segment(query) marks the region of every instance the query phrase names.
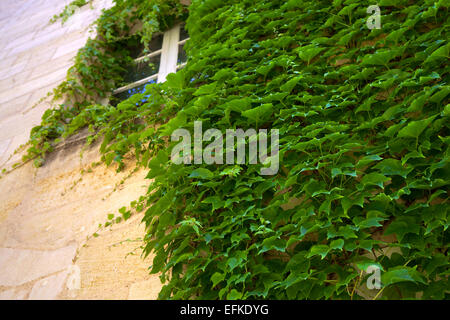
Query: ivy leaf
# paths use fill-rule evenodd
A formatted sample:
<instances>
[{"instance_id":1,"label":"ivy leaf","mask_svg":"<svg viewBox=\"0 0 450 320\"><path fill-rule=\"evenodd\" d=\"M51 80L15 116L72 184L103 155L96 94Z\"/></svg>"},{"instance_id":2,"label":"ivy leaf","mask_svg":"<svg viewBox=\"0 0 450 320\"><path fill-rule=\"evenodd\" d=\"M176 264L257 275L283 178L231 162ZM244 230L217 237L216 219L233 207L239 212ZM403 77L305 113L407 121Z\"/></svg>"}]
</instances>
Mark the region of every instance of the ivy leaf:
<instances>
[{"instance_id":1,"label":"ivy leaf","mask_svg":"<svg viewBox=\"0 0 450 320\"><path fill-rule=\"evenodd\" d=\"M332 168L331 172L332 174L332 178L336 178L335 177L342 174L342 170L339 168Z\"/></svg>"},{"instance_id":2,"label":"ivy leaf","mask_svg":"<svg viewBox=\"0 0 450 320\"><path fill-rule=\"evenodd\" d=\"M174 131L182 127L186 124L186 121L187 117L185 112L179 112L176 117L174 117L167 122L166 124L161 127L161 133L164 135L169 135L173 133L173 131Z\"/></svg>"},{"instance_id":3,"label":"ivy leaf","mask_svg":"<svg viewBox=\"0 0 450 320\"><path fill-rule=\"evenodd\" d=\"M243 232L241 233L233 233L233 235L231 237L231 241L234 243L238 243L244 240L248 240L251 239L249 235L247 233Z\"/></svg>"},{"instance_id":4,"label":"ivy leaf","mask_svg":"<svg viewBox=\"0 0 450 320\"><path fill-rule=\"evenodd\" d=\"M153 259L151 269L151 274L155 274L161 271L166 263L167 254L163 252L159 252Z\"/></svg>"},{"instance_id":5,"label":"ivy leaf","mask_svg":"<svg viewBox=\"0 0 450 320\"><path fill-rule=\"evenodd\" d=\"M238 300L242 298L242 293L238 292L236 289L232 289L230 293L227 296L227 300Z\"/></svg>"},{"instance_id":6,"label":"ivy leaf","mask_svg":"<svg viewBox=\"0 0 450 320\"><path fill-rule=\"evenodd\" d=\"M225 279L225 274L222 274L217 272L215 273L211 276L211 281L213 282L213 286L211 287L214 287L219 283Z\"/></svg>"},{"instance_id":7,"label":"ivy leaf","mask_svg":"<svg viewBox=\"0 0 450 320\"><path fill-rule=\"evenodd\" d=\"M384 271L384 270L383 266L379 263L366 257L363 256L359 258L358 259L356 263L357 267L361 270L367 271L367 269L371 266L375 266Z\"/></svg>"},{"instance_id":8,"label":"ivy leaf","mask_svg":"<svg viewBox=\"0 0 450 320\"><path fill-rule=\"evenodd\" d=\"M378 161L384 159L377 155L369 155L364 157L359 160L356 166L357 168L361 168L375 161Z\"/></svg>"},{"instance_id":9,"label":"ivy leaf","mask_svg":"<svg viewBox=\"0 0 450 320\"><path fill-rule=\"evenodd\" d=\"M381 227L380 221L384 221L386 219L379 217L370 217L356 224L360 229L375 227Z\"/></svg>"},{"instance_id":10,"label":"ivy leaf","mask_svg":"<svg viewBox=\"0 0 450 320\"><path fill-rule=\"evenodd\" d=\"M284 252L286 247L286 241L282 239L281 239L277 236L272 236L272 237L265 239L262 243L262 248L259 250L258 254L260 254L274 249L278 251Z\"/></svg>"},{"instance_id":11,"label":"ivy leaf","mask_svg":"<svg viewBox=\"0 0 450 320\"><path fill-rule=\"evenodd\" d=\"M345 15L350 16L354 10L358 5L357 3L352 3L354 4L347 5L342 9L339 11L337 15L340 16L341 16Z\"/></svg>"},{"instance_id":12,"label":"ivy leaf","mask_svg":"<svg viewBox=\"0 0 450 320\"><path fill-rule=\"evenodd\" d=\"M396 44L397 44L399 40L408 29L408 27L404 27L390 33L386 38L387 41L390 41L395 43Z\"/></svg>"},{"instance_id":13,"label":"ivy leaf","mask_svg":"<svg viewBox=\"0 0 450 320\"><path fill-rule=\"evenodd\" d=\"M428 64L441 60L449 59L449 56L450 44L448 44L442 46L433 52L424 62L424 64Z\"/></svg>"},{"instance_id":14,"label":"ivy leaf","mask_svg":"<svg viewBox=\"0 0 450 320\"><path fill-rule=\"evenodd\" d=\"M203 203L212 204L212 211L214 211L218 209L223 207L225 203L225 201L221 200L220 197L216 196L210 196L212 197L208 197L201 202Z\"/></svg>"},{"instance_id":15,"label":"ivy leaf","mask_svg":"<svg viewBox=\"0 0 450 320\"><path fill-rule=\"evenodd\" d=\"M214 174L209 170L205 168L199 168L194 170L193 170L189 176L191 178L207 179L208 180L212 179L214 176Z\"/></svg>"},{"instance_id":16,"label":"ivy leaf","mask_svg":"<svg viewBox=\"0 0 450 320\"><path fill-rule=\"evenodd\" d=\"M374 185L384 189L384 185L383 184L391 179L384 176L384 175L377 173L372 173L365 175L361 180L362 185L366 186L369 185Z\"/></svg>"},{"instance_id":17,"label":"ivy leaf","mask_svg":"<svg viewBox=\"0 0 450 320\"><path fill-rule=\"evenodd\" d=\"M245 98L233 99L227 103L226 102L225 114L225 118L228 123L231 124L230 119L230 115L232 111L236 112L241 113L246 110L248 110L251 106L251 99L248 97Z\"/></svg>"},{"instance_id":18,"label":"ivy leaf","mask_svg":"<svg viewBox=\"0 0 450 320\"><path fill-rule=\"evenodd\" d=\"M335 239L337 240L333 240L330 244L330 250L337 249L343 250L342 249L344 245L344 240L342 239Z\"/></svg>"},{"instance_id":19,"label":"ivy leaf","mask_svg":"<svg viewBox=\"0 0 450 320\"><path fill-rule=\"evenodd\" d=\"M178 73L171 73L167 75L166 82L165 84L170 87L176 88L179 89L183 89L184 85L184 75L180 72L176 72Z\"/></svg>"},{"instance_id":20,"label":"ivy leaf","mask_svg":"<svg viewBox=\"0 0 450 320\"><path fill-rule=\"evenodd\" d=\"M402 218L398 218L389 225L386 229L383 235L387 235L396 234L399 241L403 241L402 240L405 234L411 233L415 234L419 234L421 228L417 225L412 217L400 217Z\"/></svg>"},{"instance_id":21,"label":"ivy leaf","mask_svg":"<svg viewBox=\"0 0 450 320\"><path fill-rule=\"evenodd\" d=\"M344 215L347 216L347 213L350 208L355 205L357 205L362 208L364 207L364 195L360 194L353 199L349 197L345 197L341 199L341 204L344 211Z\"/></svg>"},{"instance_id":22,"label":"ivy leaf","mask_svg":"<svg viewBox=\"0 0 450 320\"><path fill-rule=\"evenodd\" d=\"M401 282L408 282L421 283L426 284L423 278L419 272L413 268L407 267L398 267L389 270L381 275L381 280L384 286L389 286L389 285Z\"/></svg>"},{"instance_id":23,"label":"ivy leaf","mask_svg":"<svg viewBox=\"0 0 450 320\"><path fill-rule=\"evenodd\" d=\"M212 79L214 80L221 81L232 78L235 74L232 70L233 69L226 68L218 70Z\"/></svg>"},{"instance_id":24,"label":"ivy leaf","mask_svg":"<svg viewBox=\"0 0 450 320\"><path fill-rule=\"evenodd\" d=\"M324 183L322 182L318 182L317 180L311 179L308 184L307 184L303 187L302 191L304 191L309 195L312 197L314 197L323 194L329 194L330 192L324 188L326 187Z\"/></svg>"},{"instance_id":25,"label":"ivy leaf","mask_svg":"<svg viewBox=\"0 0 450 320\"><path fill-rule=\"evenodd\" d=\"M307 47L300 48L298 49L298 53L299 57L309 65L310 61L315 57L321 52L325 49L324 48L307 46Z\"/></svg>"},{"instance_id":26,"label":"ivy leaf","mask_svg":"<svg viewBox=\"0 0 450 320\"><path fill-rule=\"evenodd\" d=\"M314 245L310 250L310 251L307 257L310 258L316 255L320 255L323 260L330 250L330 248L326 245Z\"/></svg>"},{"instance_id":27,"label":"ivy leaf","mask_svg":"<svg viewBox=\"0 0 450 320\"><path fill-rule=\"evenodd\" d=\"M288 81L283 85L279 88L284 92L290 94L293 89L296 85L302 78L300 75L299 77L295 77Z\"/></svg>"},{"instance_id":28,"label":"ivy leaf","mask_svg":"<svg viewBox=\"0 0 450 320\"><path fill-rule=\"evenodd\" d=\"M233 167L228 167L221 172L220 173L219 175L221 176L225 176L234 177L238 176L242 169L240 166L235 166Z\"/></svg>"},{"instance_id":29,"label":"ivy leaf","mask_svg":"<svg viewBox=\"0 0 450 320\"><path fill-rule=\"evenodd\" d=\"M447 257L443 254L435 254L427 264L426 263L425 269L428 274L432 274L437 268L448 265L448 257Z\"/></svg>"},{"instance_id":30,"label":"ivy leaf","mask_svg":"<svg viewBox=\"0 0 450 320\"><path fill-rule=\"evenodd\" d=\"M216 91L216 87L217 83L215 82L213 82L213 83L199 87L193 94L195 96L206 95L214 93Z\"/></svg>"},{"instance_id":31,"label":"ivy leaf","mask_svg":"<svg viewBox=\"0 0 450 320\"><path fill-rule=\"evenodd\" d=\"M409 159L424 158L426 157L421 153L416 150L413 151L408 153L402 158L402 165L403 165L408 162Z\"/></svg>"},{"instance_id":32,"label":"ivy leaf","mask_svg":"<svg viewBox=\"0 0 450 320\"><path fill-rule=\"evenodd\" d=\"M264 104L258 107L248 110L242 112L242 115L247 118L256 122L256 124L260 123L264 120L269 118L272 115L273 111L273 105L269 103L270 104Z\"/></svg>"},{"instance_id":33,"label":"ivy leaf","mask_svg":"<svg viewBox=\"0 0 450 320\"><path fill-rule=\"evenodd\" d=\"M423 120L410 122L407 126L399 131L398 136L398 137L413 138L418 138L420 135L425 129L437 116L438 115L436 115L429 118Z\"/></svg>"},{"instance_id":34,"label":"ivy leaf","mask_svg":"<svg viewBox=\"0 0 450 320\"><path fill-rule=\"evenodd\" d=\"M285 280L280 283L279 283L277 287L281 287L285 289L291 288L293 285L308 278L308 274L306 273L301 274L298 272L292 272L294 273L290 273L289 275Z\"/></svg>"},{"instance_id":35,"label":"ivy leaf","mask_svg":"<svg viewBox=\"0 0 450 320\"><path fill-rule=\"evenodd\" d=\"M123 220L128 220L131 216L131 211L126 208L127 207L122 207L119 209L119 213L121 213L123 218L125 219Z\"/></svg>"},{"instance_id":36,"label":"ivy leaf","mask_svg":"<svg viewBox=\"0 0 450 320\"><path fill-rule=\"evenodd\" d=\"M310 266L310 261L306 256L306 251L302 251L292 256L286 266L286 270L288 270L294 273L300 273L307 272Z\"/></svg>"},{"instance_id":37,"label":"ivy leaf","mask_svg":"<svg viewBox=\"0 0 450 320\"><path fill-rule=\"evenodd\" d=\"M364 57L361 63L362 66L371 65L378 65L387 66L388 63L393 59L399 55L399 51L397 50L384 50L380 51L377 51L377 52L373 54L369 54Z\"/></svg>"},{"instance_id":38,"label":"ivy leaf","mask_svg":"<svg viewBox=\"0 0 450 320\"><path fill-rule=\"evenodd\" d=\"M387 176L396 175L402 176L404 179L413 169L412 167L406 166L406 167L402 165L401 161L393 159L385 159L377 164L374 168L375 169L379 169L382 174Z\"/></svg>"},{"instance_id":39,"label":"ivy leaf","mask_svg":"<svg viewBox=\"0 0 450 320\"><path fill-rule=\"evenodd\" d=\"M351 226L342 226L344 227L340 227L337 235L340 236L344 237L344 239L358 238Z\"/></svg>"},{"instance_id":40,"label":"ivy leaf","mask_svg":"<svg viewBox=\"0 0 450 320\"><path fill-rule=\"evenodd\" d=\"M428 100L437 104L440 104L443 99L447 97L450 93L450 86L443 86L439 91L432 95Z\"/></svg>"},{"instance_id":41,"label":"ivy leaf","mask_svg":"<svg viewBox=\"0 0 450 320\"><path fill-rule=\"evenodd\" d=\"M164 212L159 218L159 226L163 228L165 228L174 224L176 219L175 215L173 213L169 212Z\"/></svg>"},{"instance_id":42,"label":"ivy leaf","mask_svg":"<svg viewBox=\"0 0 450 320\"><path fill-rule=\"evenodd\" d=\"M237 258L233 257L229 259L228 258L227 265L228 265L230 269L228 270L233 271L238 265L239 267L240 262Z\"/></svg>"},{"instance_id":43,"label":"ivy leaf","mask_svg":"<svg viewBox=\"0 0 450 320\"><path fill-rule=\"evenodd\" d=\"M262 76L267 76L267 75L275 65L276 64L272 61L267 65L263 65L257 68L256 71L257 72L260 74L264 75Z\"/></svg>"}]
</instances>

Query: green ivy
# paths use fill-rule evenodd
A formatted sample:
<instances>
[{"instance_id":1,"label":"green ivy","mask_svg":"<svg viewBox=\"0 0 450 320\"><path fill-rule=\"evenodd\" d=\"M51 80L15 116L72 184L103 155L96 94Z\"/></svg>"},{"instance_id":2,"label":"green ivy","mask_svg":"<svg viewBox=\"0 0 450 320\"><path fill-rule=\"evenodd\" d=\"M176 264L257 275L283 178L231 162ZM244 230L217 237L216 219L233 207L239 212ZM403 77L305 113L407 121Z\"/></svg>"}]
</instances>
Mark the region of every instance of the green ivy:
<instances>
[{"instance_id":1,"label":"green ivy","mask_svg":"<svg viewBox=\"0 0 450 320\"><path fill-rule=\"evenodd\" d=\"M100 39L94 40L79 52L75 69L79 78L65 82L63 92L85 94L71 106L47 111L42 124L32 131L30 155L42 162L43 156L59 140L89 125L93 133L89 141L102 137L103 161L123 166L123 157L132 151L139 165L147 166L152 183L146 196L145 222L147 227L145 254L155 253L150 272L161 273L165 284L158 298L168 299L362 299L355 288L363 279L361 271L372 263L382 268L383 290L376 296L386 299L449 299L448 221L449 149L449 0L394 1L381 0L382 29L368 30L366 8L375 1L338 0L330 1L304 1L194 0L189 8L187 26L191 38L187 45L188 63L183 70L168 76L166 83L147 86L146 93L135 95L115 107L92 102L110 92L115 85L106 79L119 80L121 52L133 19L146 22L139 36L147 41L155 30L164 30L184 15L185 8L176 1L122 1L105 12L99 20ZM193 121L203 120L203 129L254 128L280 129L280 173L270 177L259 175L260 165L176 165L168 160L173 143L167 142L172 132L181 127L193 131ZM256 113L262 105L265 113L254 119ZM145 95L153 97L147 102L141 102Z\"/></svg>"},{"instance_id":2,"label":"green ivy","mask_svg":"<svg viewBox=\"0 0 450 320\"><path fill-rule=\"evenodd\" d=\"M43 115L41 124L33 128L31 132L28 151L23 161L34 160L35 165L39 167L44 163L45 155L53 150L55 145L84 127L90 127L94 132L102 127L102 131L90 137L88 141L92 142L106 131L110 131L109 135L113 134L105 124L113 121L112 117L117 115L116 108L98 104L110 96L111 92L123 83L122 75L127 65L132 61L128 45L136 36L146 45L151 38L153 33L166 30L186 15L186 7L181 5L176 1L157 0L143 3L137 0L116 0L113 7L104 11L97 21L97 38L89 39L84 47L77 53L74 65L69 69L66 80L57 87L52 93L54 102L63 99L64 103L55 108L47 110ZM118 130L124 129L129 133L135 130L135 125L142 129L142 124L135 124L133 119L121 116L117 121L124 121L124 127L114 127ZM133 34L131 31L135 25L140 25Z\"/></svg>"},{"instance_id":3,"label":"green ivy","mask_svg":"<svg viewBox=\"0 0 450 320\"><path fill-rule=\"evenodd\" d=\"M92 1L90 0L73 0L69 5L65 6L63 10L60 14L56 15L54 15L52 19L51 18L50 23L54 23L58 20L61 19L61 24L63 24L74 14L76 9L80 8Z\"/></svg>"},{"instance_id":4,"label":"green ivy","mask_svg":"<svg viewBox=\"0 0 450 320\"><path fill-rule=\"evenodd\" d=\"M449 150L448 146L449 86L448 1L382 1L382 29L369 31L365 25L367 1L214 1L193 1L187 23L191 39L188 46L189 63L184 70L164 84L177 92L173 120L161 128L166 136L180 126L191 128L194 120L203 120L203 124L224 131L230 127L247 129L259 125L245 115L250 111L269 105L269 111L260 126L280 129L280 173L273 177L260 177L256 165L241 165L235 175L224 174L232 167L226 165L180 166L167 161L170 149L161 151L150 161L148 178L154 179L145 220L148 228L146 252L156 251L151 272L162 272L168 282L159 295L163 299L261 299L343 299L360 298L353 288L359 280L361 266L370 262L382 266L383 298L448 298L448 218ZM192 175L200 167L209 174ZM398 249L391 256L386 248Z\"/></svg>"}]
</instances>

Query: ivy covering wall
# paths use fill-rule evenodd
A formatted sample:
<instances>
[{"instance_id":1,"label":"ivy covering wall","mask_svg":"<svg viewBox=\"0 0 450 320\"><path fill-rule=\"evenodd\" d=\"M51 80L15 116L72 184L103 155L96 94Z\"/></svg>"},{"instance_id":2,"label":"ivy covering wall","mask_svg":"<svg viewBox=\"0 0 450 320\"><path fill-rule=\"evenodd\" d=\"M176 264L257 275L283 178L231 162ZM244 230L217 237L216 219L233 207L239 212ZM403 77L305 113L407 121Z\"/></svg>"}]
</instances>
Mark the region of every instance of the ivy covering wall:
<instances>
[{"instance_id":1,"label":"ivy covering wall","mask_svg":"<svg viewBox=\"0 0 450 320\"><path fill-rule=\"evenodd\" d=\"M366 25L368 6L377 2L348 0L320 1L247 1L193 0L189 8L176 1L116 1L113 8L106 11L98 21L98 38L90 41L80 52L67 80L55 93L57 97L65 96L68 102L44 114L42 125L32 129L28 158L40 165L57 142L87 126L92 132L87 143L101 137L104 162L122 167L124 157L134 157L137 165L149 168L148 178L153 180L148 193L132 206L144 211L147 228L145 254L156 253L150 271L161 274L165 284L160 294L161 299L361 299L357 285L365 282L368 265L381 267L382 292L377 295L378 299L408 298L449 299L448 221L449 149L449 0L380 0L382 29L369 30ZM203 121L203 129L257 128L280 129L280 170L276 176L259 175L260 165L175 165L169 160L171 149L170 134L179 127L193 131L193 121ZM123 64L130 59L127 44L134 34L147 41L155 31L164 31L176 22L186 19L190 38L186 48L189 59L185 68L169 77L165 83L149 85L145 93L137 94L115 107L98 102L119 85Z\"/></svg>"}]
</instances>

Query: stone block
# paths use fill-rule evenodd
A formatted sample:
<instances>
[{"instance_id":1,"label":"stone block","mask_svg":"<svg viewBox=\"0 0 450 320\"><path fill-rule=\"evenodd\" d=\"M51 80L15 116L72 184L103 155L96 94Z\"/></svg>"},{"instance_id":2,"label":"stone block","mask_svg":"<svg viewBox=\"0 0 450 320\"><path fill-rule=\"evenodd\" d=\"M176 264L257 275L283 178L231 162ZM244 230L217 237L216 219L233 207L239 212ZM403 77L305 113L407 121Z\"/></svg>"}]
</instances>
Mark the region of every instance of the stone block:
<instances>
[{"instance_id":1,"label":"stone block","mask_svg":"<svg viewBox=\"0 0 450 320\"><path fill-rule=\"evenodd\" d=\"M55 300L64 288L68 273L64 271L45 278L35 283L28 298L30 300Z\"/></svg>"},{"instance_id":2,"label":"stone block","mask_svg":"<svg viewBox=\"0 0 450 320\"><path fill-rule=\"evenodd\" d=\"M87 36L83 36L69 43L63 45L59 47L58 48L52 59L56 59L62 56L66 55L73 52L73 56L75 56L77 51L85 45L88 37Z\"/></svg>"},{"instance_id":3,"label":"stone block","mask_svg":"<svg viewBox=\"0 0 450 320\"><path fill-rule=\"evenodd\" d=\"M76 252L77 247L75 243L56 250L46 251L9 248L0 248L0 270L3 270L0 274L0 286L18 286L65 269L71 265Z\"/></svg>"},{"instance_id":4,"label":"stone block","mask_svg":"<svg viewBox=\"0 0 450 320\"><path fill-rule=\"evenodd\" d=\"M4 80L13 76L23 71L27 63L25 62L20 62L22 63L14 64L8 68L7 68L0 70L0 80Z\"/></svg>"},{"instance_id":5,"label":"stone block","mask_svg":"<svg viewBox=\"0 0 450 320\"><path fill-rule=\"evenodd\" d=\"M1 292L0 293L0 300L25 300L28 293L28 291L27 290L23 290L14 288Z\"/></svg>"},{"instance_id":6,"label":"stone block","mask_svg":"<svg viewBox=\"0 0 450 320\"><path fill-rule=\"evenodd\" d=\"M36 90L58 81L62 81L65 79L67 72L64 68L59 70L55 71L39 78L28 81L21 84L8 90L0 92L0 104L7 102L16 98L20 97L25 94L30 93Z\"/></svg>"},{"instance_id":7,"label":"stone block","mask_svg":"<svg viewBox=\"0 0 450 320\"><path fill-rule=\"evenodd\" d=\"M162 285L158 277L152 277L151 279L144 281L135 283L131 285L129 291L128 300L156 300L161 289Z\"/></svg>"}]
</instances>

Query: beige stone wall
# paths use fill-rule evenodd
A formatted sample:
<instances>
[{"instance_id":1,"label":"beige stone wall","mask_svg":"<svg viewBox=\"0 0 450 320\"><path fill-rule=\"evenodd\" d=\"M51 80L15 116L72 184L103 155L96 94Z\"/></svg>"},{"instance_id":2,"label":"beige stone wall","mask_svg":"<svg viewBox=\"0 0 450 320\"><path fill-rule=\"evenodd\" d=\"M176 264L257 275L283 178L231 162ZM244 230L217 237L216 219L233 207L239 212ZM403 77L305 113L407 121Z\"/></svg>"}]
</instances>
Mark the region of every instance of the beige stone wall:
<instances>
[{"instance_id":1,"label":"beige stone wall","mask_svg":"<svg viewBox=\"0 0 450 320\"><path fill-rule=\"evenodd\" d=\"M85 148L80 135L72 138L50 155L43 167L36 169L29 163L0 178L0 299L155 299L161 287L158 276L147 274L152 257L148 257L145 261L140 257L144 227L140 222L143 216L137 214L127 221L98 231L98 225L107 221L107 216L145 193L149 181L144 179L146 172L140 171L127 178L132 166L117 174L114 168L107 168L102 165L93 167L89 172L82 174L82 169L87 170L93 162L99 160L98 146ZM28 140L30 129L39 122L44 111L51 106L47 100L32 108L49 91L63 81L77 51L93 33L89 33L90 25L99 15L102 8L112 5L110 1L94 0L92 10L89 5L81 9L62 26L60 22L49 24L50 18L62 10L69 0L1 0L0 5L0 170L11 167L22 156L23 151L14 154L15 150ZM97 232L100 236L92 237Z\"/></svg>"}]
</instances>

